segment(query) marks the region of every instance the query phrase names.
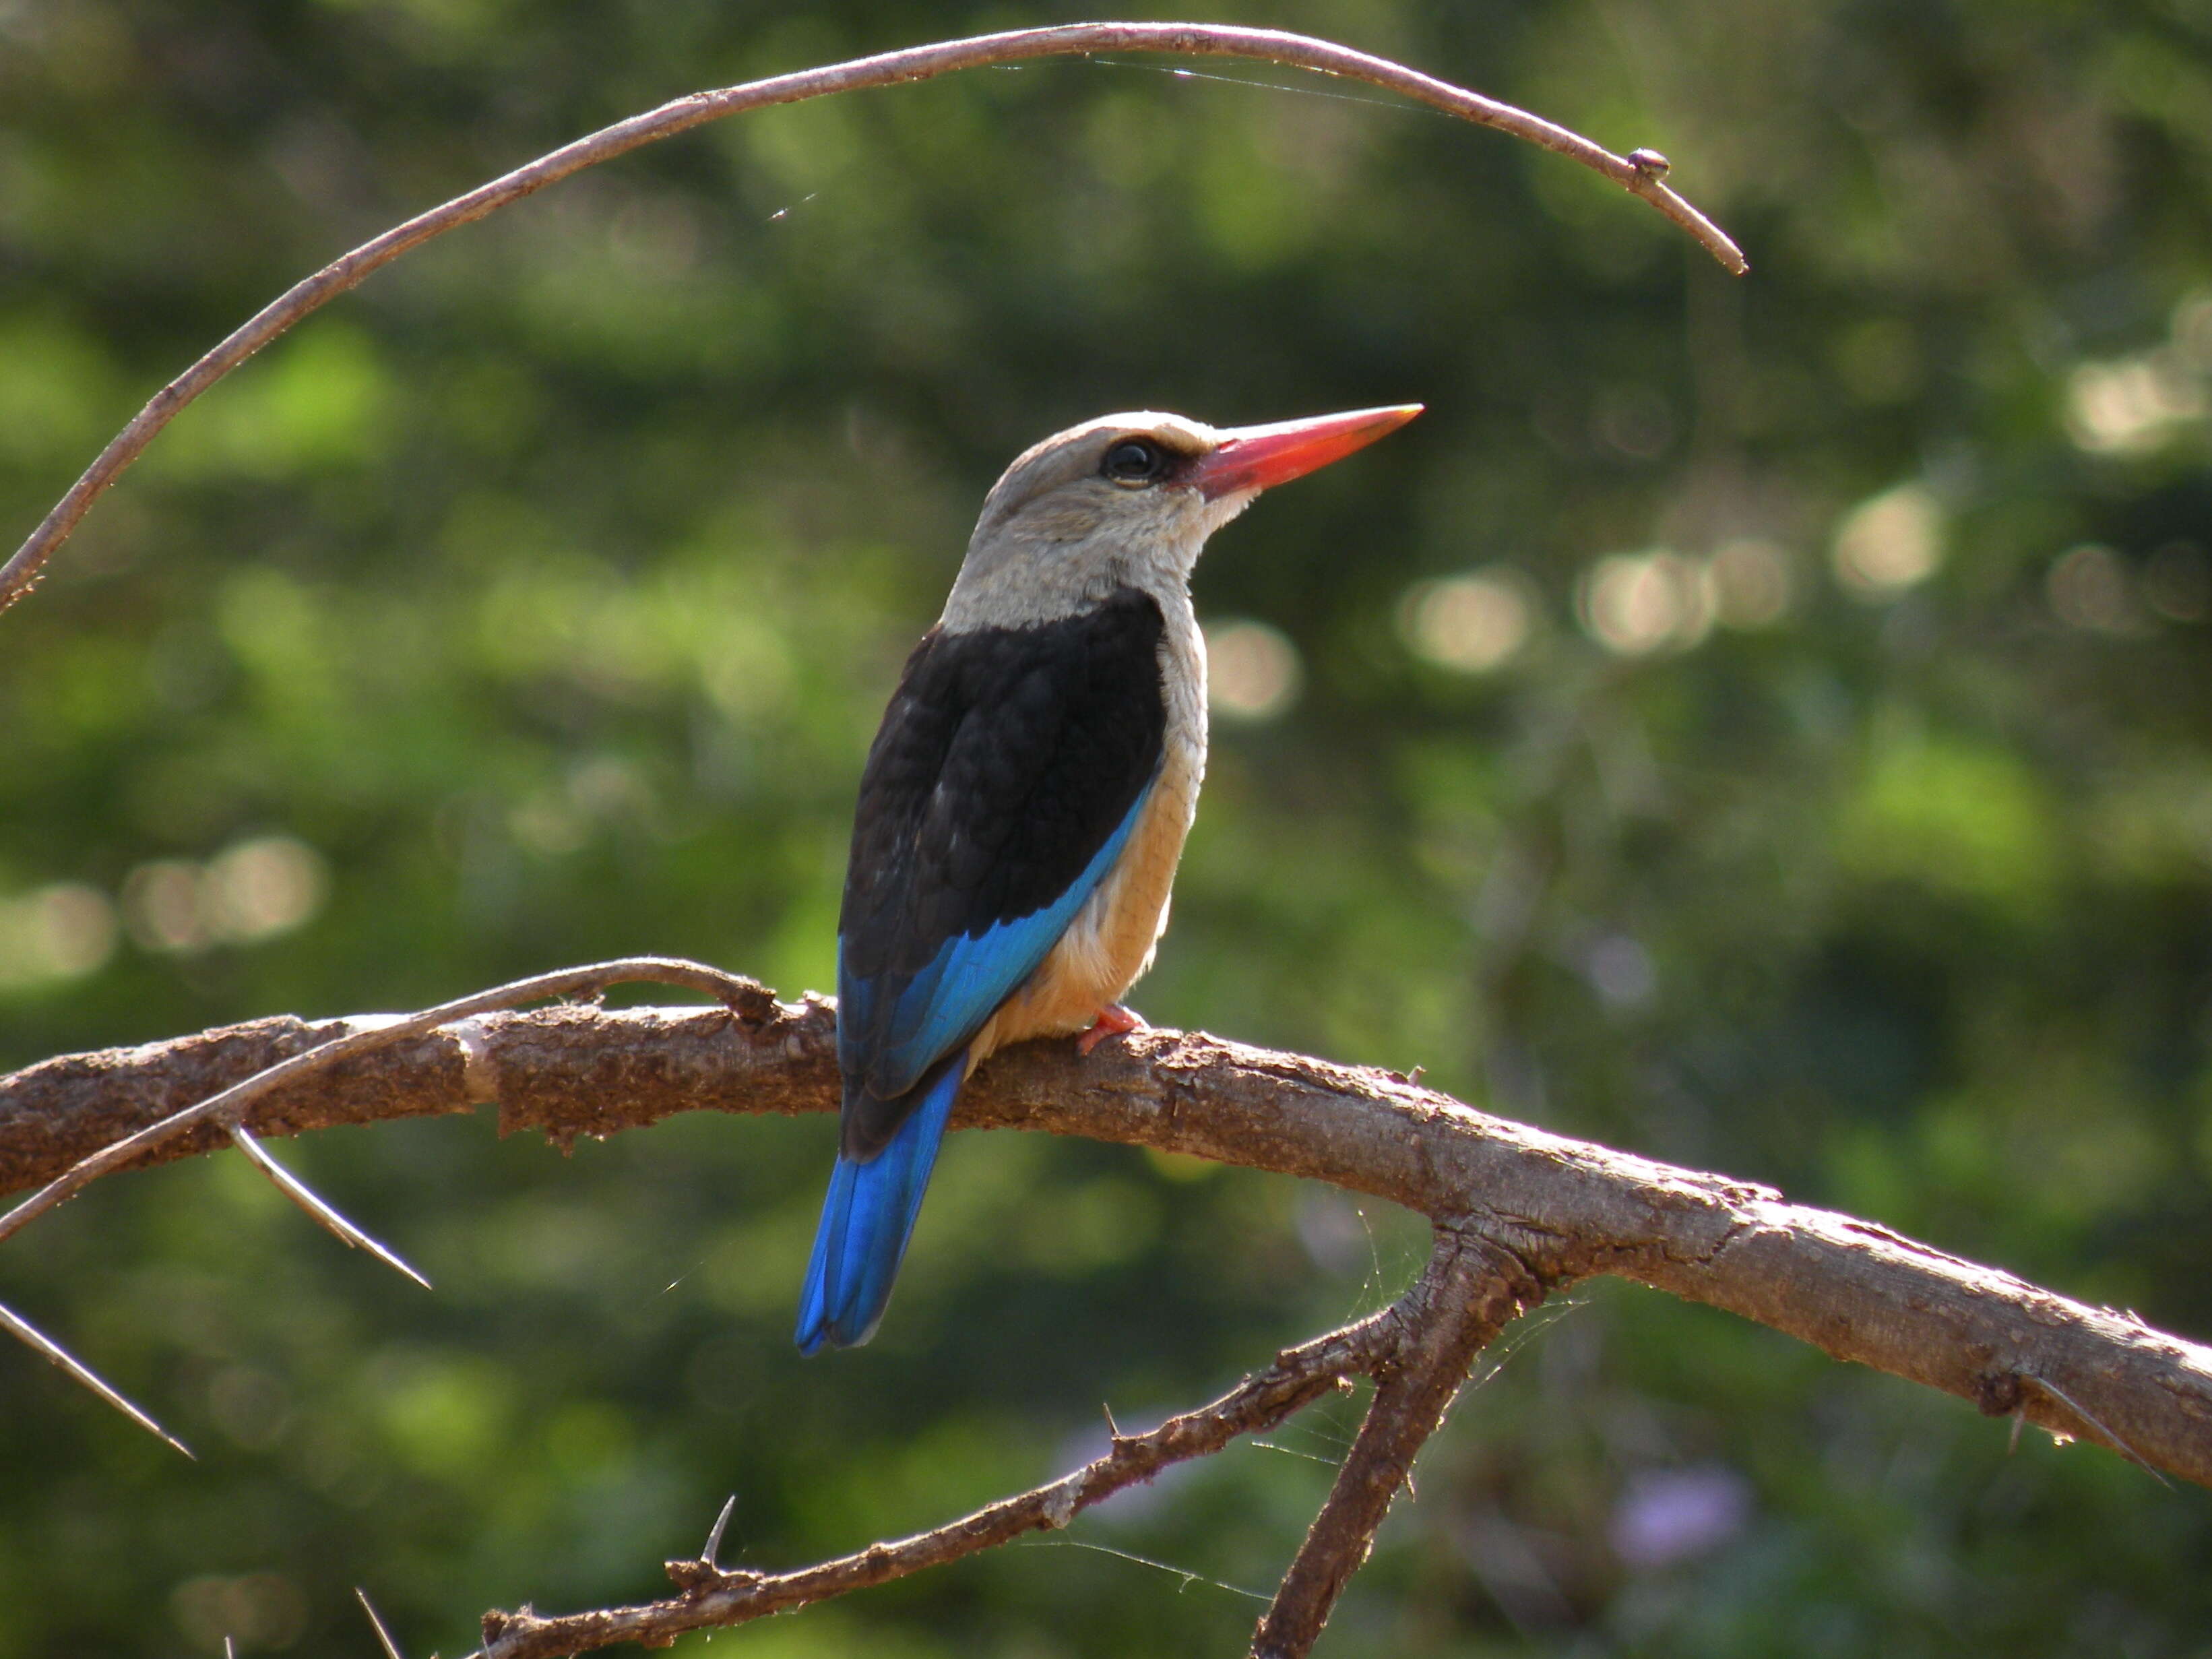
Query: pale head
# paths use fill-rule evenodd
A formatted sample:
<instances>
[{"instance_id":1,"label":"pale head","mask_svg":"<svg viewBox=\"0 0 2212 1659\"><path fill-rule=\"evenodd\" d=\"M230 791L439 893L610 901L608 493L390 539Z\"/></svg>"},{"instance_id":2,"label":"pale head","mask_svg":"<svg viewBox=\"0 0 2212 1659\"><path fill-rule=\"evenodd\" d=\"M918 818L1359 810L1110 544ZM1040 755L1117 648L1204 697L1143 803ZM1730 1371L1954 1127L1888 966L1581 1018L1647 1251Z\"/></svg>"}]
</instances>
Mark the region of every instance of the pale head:
<instances>
[{"instance_id":1,"label":"pale head","mask_svg":"<svg viewBox=\"0 0 2212 1659\"><path fill-rule=\"evenodd\" d=\"M1262 426L1221 429L1171 414L1146 411L1113 415L1083 423L1040 442L1013 461L988 496L941 621L951 629L1021 626L1067 617L1132 586L1166 599L1182 592L1208 537L1267 488L1317 469L1373 441L1419 414L1420 405L1407 405Z\"/></svg>"}]
</instances>

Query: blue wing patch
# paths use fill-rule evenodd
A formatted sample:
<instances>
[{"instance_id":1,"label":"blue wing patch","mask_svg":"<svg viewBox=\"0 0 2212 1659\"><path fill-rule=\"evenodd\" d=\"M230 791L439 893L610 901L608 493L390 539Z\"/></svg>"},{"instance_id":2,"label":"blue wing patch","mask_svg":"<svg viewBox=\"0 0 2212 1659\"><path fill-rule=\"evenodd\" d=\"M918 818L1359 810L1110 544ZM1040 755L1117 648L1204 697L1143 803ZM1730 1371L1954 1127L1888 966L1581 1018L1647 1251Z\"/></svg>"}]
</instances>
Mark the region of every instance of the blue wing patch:
<instances>
[{"instance_id":1,"label":"blue wing patch","mask_svg":"<svg viewBox=\"0 0 2212 1659\"><path fill-rule=\"evenodd\" d=\"M841 1060L848 1076L865 1077L870 1092L888 1099L909 1091L932 1065L969 1037L1040 965L1123 851L1151 796L1149 786L1070 887L1055 902L1018 919L994 924L979 936L956 935L919 972L897 988L891 1016L873 1053L856 1053L843 1042L844 1033L872 1031L875 999L884 988L879 981L846 983L841 960Z\"/></svg>"}]
</instances>

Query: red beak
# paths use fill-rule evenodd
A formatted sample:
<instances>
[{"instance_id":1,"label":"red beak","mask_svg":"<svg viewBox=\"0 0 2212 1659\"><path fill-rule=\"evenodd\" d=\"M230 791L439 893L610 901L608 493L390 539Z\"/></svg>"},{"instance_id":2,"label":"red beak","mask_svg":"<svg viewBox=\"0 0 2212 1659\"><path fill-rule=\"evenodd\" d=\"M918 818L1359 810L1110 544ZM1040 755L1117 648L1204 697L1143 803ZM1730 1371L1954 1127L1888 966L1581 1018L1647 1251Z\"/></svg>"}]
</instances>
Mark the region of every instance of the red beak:
<instances>
[{"instance_id":1,"label":"red beak","mask_svg":"<svg viewBox=\"0 0 2212 1659\"><path fill-rule=\"evenodd\" d=\"M1227 430L1213 450L1185 476L1209 499L1247 490L1259 491L1301 477L1361 449L1395 430L1423 411L1419 404L1357 411Z\"/></svg>"}]
</instances>

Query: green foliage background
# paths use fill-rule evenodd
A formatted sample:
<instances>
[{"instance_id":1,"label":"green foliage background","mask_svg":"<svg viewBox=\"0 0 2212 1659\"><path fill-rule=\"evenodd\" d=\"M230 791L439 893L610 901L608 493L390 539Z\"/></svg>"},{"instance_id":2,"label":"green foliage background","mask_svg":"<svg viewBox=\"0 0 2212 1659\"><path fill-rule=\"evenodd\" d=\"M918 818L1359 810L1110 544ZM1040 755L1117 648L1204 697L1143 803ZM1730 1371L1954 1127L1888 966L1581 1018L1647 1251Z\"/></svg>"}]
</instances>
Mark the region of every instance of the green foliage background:
<instances>
[{"instance_id":1,"label":"green foliage background","mask_svg":"<svg viewBox=\"0 0 2212 1659\"><path fill-rule=\"evenodd\" d=\"M1302 689L1272 720L1225 720L1161 963L1136 1000L1154 1020L1403 1068L1523 1119L1778 1185L2200 1337L2212 1333L2212 659L2205 411L2212 355L2212 13L2193 0L2112 8L1990 0L1294 0L1216 15L1326 33L1528 104L1619 149L1655 144L1751 255L1737 283L1648 210L1560 159L1422 113L1122 65L1043 64L743 118L576 179L378 276L185 415L0 630L0 1067L265 1013L417 1006L508 975L634 951L702 956L796 992L828 984L849 796L897 661L939 603L982 490L1030 441L1109 408L1158 406L1231 423L1418 398L1426 418L1223 533L1197 580L1203 616L1264 622L1296 649ZM884 1333L867 1351L802 1364L787 1334L830 1126L700 1118L561 1156L458 1119L326 1136L284 1153L438 1281L428 1297L332 1245L233 1158L113 1181L0 1252L0 1297L56 1330L195 1443L189 1466L18 1352L0 1356L0 1656L375 1651L350 1590L367 1587L411 1654L464 1651L481 1607L649 1595L735 1491L726 1560L789 1565L925 1523L1072 1464L1103 1431L1200 1400L1284 1343L1393 1295L1422 1253L1417 1224L1288 1182L1006 1134L955 1138ZM1931 1396L1651 1293L1599 1285L1532 1320L1437 1442L1322 1649L1339 1655L2212 1654L2212 1499ZM602 123L694 88L1074 10L743 0L0 0L0 521L20 535L149 391L291 280L388 223ZM1068 1535L723 1638L718 1654L1050 1656L1235 1653L1355 1421L1346 1405L1087 1516ZM1536 619L1517 652L1480 672L1423 657L1419 585L1474 573ZM1788 599L1761 626L1706 626L1707 561L1730 544Z\"/></svg>"}]
</instances>

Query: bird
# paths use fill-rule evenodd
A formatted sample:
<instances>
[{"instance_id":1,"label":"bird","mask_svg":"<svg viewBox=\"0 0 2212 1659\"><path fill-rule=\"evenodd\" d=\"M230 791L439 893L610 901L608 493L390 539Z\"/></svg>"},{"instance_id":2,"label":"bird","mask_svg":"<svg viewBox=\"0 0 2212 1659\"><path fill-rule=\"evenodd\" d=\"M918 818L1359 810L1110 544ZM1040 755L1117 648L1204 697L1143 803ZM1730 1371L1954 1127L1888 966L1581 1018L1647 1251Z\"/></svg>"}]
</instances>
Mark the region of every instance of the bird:
<instances>
[{"instance_id":1,"label":"bird","mask_svg":"<svg viewBox=\"0 0 2212 1659\"><path fill-rule=\"evenodd\" d=\"M862 770L838 926L837 1055L843 1084L838 1148L799 1299L794 1340L803 1353L866 1343L882 1321L954 1103L967 1077L995 1049L1038 1036L1080 1034L1080 1051L1143 1024L1120 1000L1150 965L1168 919L1171 884L1195 811L1206 757L1206 659L1188 582L1208 538L1265 491L1373 443L1421 412L1409 404L1225 430L1160 411L1109 414L1048 437L1017 458L988 495L942 614L908 659Z\"/></svg>"}]
</instances>

